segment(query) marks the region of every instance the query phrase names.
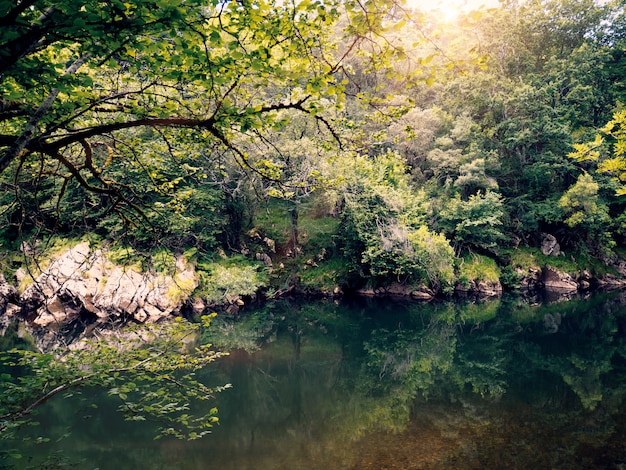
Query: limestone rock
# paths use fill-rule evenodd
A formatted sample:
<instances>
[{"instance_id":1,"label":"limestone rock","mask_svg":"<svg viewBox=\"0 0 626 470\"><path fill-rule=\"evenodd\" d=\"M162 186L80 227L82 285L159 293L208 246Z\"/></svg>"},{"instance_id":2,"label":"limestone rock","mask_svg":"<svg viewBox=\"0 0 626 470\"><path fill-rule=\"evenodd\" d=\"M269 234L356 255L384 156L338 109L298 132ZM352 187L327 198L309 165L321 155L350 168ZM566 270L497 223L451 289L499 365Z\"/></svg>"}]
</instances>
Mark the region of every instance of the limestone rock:
<instances>
[{"instance_id":1,"label":"limestone rock","mask_svg":"<svg viewBox=\"0 0 626 470\"><path fill-rule=\"evenodd\" d=\"M30 316L34 325L44 328L63 325L78 318L90 318L96 321L105 321L118 318L129 318L139 322L156 322L179 311L198 284L197 276L192 267L187 266L182 258L176 260L177 273L173 276L150 272L141 273L131 268L115 265L106 258L106 253L101 250L91 250L89 244L85 242L73 247L51 260L49 265L20 296L23 316ZM0 303L2 296L2 285L0 281ZM23 279L28 275L24 272L19 275Z\"/></svg>"},{"instance_id":2,"label":"limestone rock","mask_svg":"<svg viewBox=\"0 0 626 470\"><path fill-rule=\"evenodd\" d=\"M0 274L0 316L5 314L8 305L17 298L17 291L14 286L9 285L4 276L5 275Z\"/></svg>"}]
</instances>

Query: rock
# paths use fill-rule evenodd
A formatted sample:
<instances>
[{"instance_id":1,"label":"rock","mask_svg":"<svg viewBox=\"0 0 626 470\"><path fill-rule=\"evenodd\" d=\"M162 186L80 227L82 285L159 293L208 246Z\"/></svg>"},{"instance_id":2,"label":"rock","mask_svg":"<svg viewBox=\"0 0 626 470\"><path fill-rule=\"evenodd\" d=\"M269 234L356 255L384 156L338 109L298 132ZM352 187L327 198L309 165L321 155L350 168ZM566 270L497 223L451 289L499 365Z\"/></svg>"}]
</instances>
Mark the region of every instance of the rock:
<instances>
[{"instance_id":1,"label":"rock","mask_svg":"<svg viewBox=\"0 0 626 470\"><path fill-rule=\"evenodd\" d=\"M421 290L415 290L411 291L410 295L413 299L425 301L428 300L432 300L434 297L434 293L433 295L431 290L431 292L426 291L419 289Z\"/></svg>"},{"instance_id":2,"label":"rock","mask_svg":"<svg viewBox=\"0 0 626 470\"><path fill-rule=\"evenodd\" d=\"M17 291L13 286L9 285L4 276L5 275L0 274L0 316L5 314L8 304L14 301L18 298Z\"/></svg>"},{"instance_id":3,"label":"rock","mask_svg":"<svg viewBox=\"0 0 626 470\"><path fill-rule=\"evenodd\" d=\"M557 241L556 237L550 234L542 233L541 249L542 253L546 256L559 256L561 252L560 251L560 247Z\"/></svg>"},{"instance_id":4,"label":"rock","mask_svg":"<svg viewBox=\"0 0 626 470\"><path fill-rule=\"evenodd\" d=\"M410 285L408 285L397 283L392 283L383 290L383 294L398 296L410 296L413 289Z\"/></svg>"},{"instance_id":5,"label":"rock","mask_svg":"<svg viewBox=\"0 0 626 470\"><path fill-rule=\"evenodd\" d=\"M21 308L20 306L13 303L8 303L5 310L5 315L3 316L10 317L15 317L19 316L21 312Z\"/></svg>"},{"instance_id":6,"label":"rock","mask_svg":"<svg viewBox=\"0 0 626 470\"><path fill-rule=\"evenodd\" d=\"M263 240L264 244L265 243L272 253L276 253L276 244L275 240L268 238L270 237L267 237L263 238Z\"/></svg>"},{"instance_id":7,"label":"rock","mask_svg":"<svg viewBox=\"0 0 626 470\"><path fill-rule=\"evenodd\" d=\"M481 296L488 297L492 297L501 296L503 291L502 286L499 282L478 281L474 283L474 291L478 293Z\"/></svg>"},{"instance_id":8,"label":"rock","mask_svg":"<svg viewBox=\"0 0 626 470\"><path fill-rule=\"evenodd\" d=\"M502 286L499 282L493 282L473 279L467 285L459 282L455 285L455 293L458 295L465 296L471 294L477 295L481 297L494 297L501 296L503 291Z\"/></svg>"},{"instance_id":9,"label":"rock","mask_svg":"<svg viewBox=\"0 0 626 470\"><path fill-rule=\"evenodd\" d=\"M274 266L270 256L265 253L256 253L256 259L264 263L266 266L270 267Z\"/></svg>"},{"instance_id":10,"label":"rock","mask_svg":"<svg viewBox=\"0 0 626 470\"><path fill-rule=\"evenodd\" d=\"M201 315L206 309L207 308L205 303L202 298L198 297L194 297L191 304L191 308L194 315Z\"/></svg>"},{"instance_id":11,"label":"rock","mask_svg":"<svg viewBox=\"0 0 626 470\"><path fill-rule=\"evenodd\" d=\"M181 256L176 261L177 272L174 276L151 272L141 273L131 268L118 266L109 261L102 250L91 251L89 244L85 242L72 247L50 261L49 265L20 296L21 314L39 328L61 327L77 319L104 322L121 318L142 322L156 322L179 311L199 283L194 268L188 266ZM40 335L44 344L53 341L45 335ZM27 273L23 271L18 276L26 280ZM2 299L2 285L0 281L0 308Z\"/></svg>"},{"instance_id":12,"label":"rock","mask_svg":"<svg viewBox=\"0 0 626 470\"><path fill-rule=\"evenodd\" d=\"M545 290L550 290L564 292L573 292L578 290L578 283L569 274L560 272L548 264L543 270L542 279Z\"/></svg>"}]
</instances>

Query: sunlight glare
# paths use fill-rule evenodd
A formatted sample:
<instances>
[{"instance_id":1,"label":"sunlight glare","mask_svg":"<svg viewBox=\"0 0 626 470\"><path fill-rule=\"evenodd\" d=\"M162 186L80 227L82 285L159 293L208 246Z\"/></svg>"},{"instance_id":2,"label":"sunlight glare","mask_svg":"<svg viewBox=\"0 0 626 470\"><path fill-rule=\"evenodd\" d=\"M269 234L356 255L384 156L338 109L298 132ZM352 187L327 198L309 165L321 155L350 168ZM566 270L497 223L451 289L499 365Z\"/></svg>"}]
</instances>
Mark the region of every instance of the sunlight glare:
<instances>
[{"instance_id":1,"label":"sunlight glare","mask_svg":"<svg viewBox=\"0 0 626 470\"><path fill-rule=\"evenodd\" d=\"M493 8L499 6L499 0L407 0L407 6L421 10L425 12L432 12L439 11L441 18L444 22L453 22L461 12L467 12L482 8Z\"/></svg>"}]
</instances>

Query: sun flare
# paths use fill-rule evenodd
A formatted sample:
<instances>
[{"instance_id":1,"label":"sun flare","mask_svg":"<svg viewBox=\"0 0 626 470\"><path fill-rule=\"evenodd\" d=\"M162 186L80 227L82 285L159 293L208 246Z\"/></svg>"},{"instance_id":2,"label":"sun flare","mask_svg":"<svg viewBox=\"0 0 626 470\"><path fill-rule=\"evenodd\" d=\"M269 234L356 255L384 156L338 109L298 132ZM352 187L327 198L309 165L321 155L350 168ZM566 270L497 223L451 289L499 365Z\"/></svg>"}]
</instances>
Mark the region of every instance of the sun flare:
<instances>
[{"instance_id":1,"label":"sun flare","mask_svg":"<svg viewBox=\"0 0 626 470\"><path fill-rule=\"evenodd\" d=\"M482 7L486 8L490 8L498 6L499 0L406 0L409 7L418 9L427 12L436 13L443 22L452 22L462 13L478 9Z\"/></svg>"}]
</instances>

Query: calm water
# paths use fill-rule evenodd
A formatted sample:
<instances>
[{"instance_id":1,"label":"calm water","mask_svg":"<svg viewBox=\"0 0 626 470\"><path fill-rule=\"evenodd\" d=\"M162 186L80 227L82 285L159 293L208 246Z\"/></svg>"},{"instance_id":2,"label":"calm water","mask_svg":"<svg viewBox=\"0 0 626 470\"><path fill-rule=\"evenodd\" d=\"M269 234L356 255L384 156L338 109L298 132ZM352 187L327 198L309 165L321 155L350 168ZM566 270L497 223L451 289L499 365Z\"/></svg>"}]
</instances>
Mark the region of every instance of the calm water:
<instances>
[{"instance_id":1,"label":"calm water","mask_svg":"<svg viewBox=\"0 0 626 470\"><path fill-rule=\"evenodd\" d=\"M43 410L39 432L55 436L51 443L25 447L18 468L42 468L42 457L53 463L70 463L70 468L112 470L141 469L291 469L603 469L626 469L626 297L623 293L535 307L511 298L485 303L411 304L388 301L316 302L307 304L279 303L248 313L235 325L225 320L216 322L211 333L227 345L264 343L257 352L235 351L205 372L204 380L211 385L230 383L234 386L218 395L214 404L219 408L220 424L207 438L190 442L167 439L153 440L154 430L141 423L125 423L115 412L116 403L93 391L86 402L76 398L57 399ZM97 400L97 410L87 404Z\"/></svg>"}]
</instances>

